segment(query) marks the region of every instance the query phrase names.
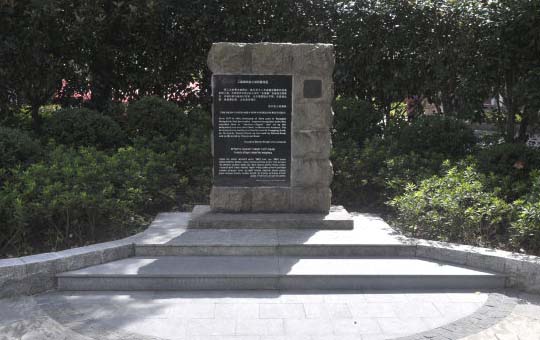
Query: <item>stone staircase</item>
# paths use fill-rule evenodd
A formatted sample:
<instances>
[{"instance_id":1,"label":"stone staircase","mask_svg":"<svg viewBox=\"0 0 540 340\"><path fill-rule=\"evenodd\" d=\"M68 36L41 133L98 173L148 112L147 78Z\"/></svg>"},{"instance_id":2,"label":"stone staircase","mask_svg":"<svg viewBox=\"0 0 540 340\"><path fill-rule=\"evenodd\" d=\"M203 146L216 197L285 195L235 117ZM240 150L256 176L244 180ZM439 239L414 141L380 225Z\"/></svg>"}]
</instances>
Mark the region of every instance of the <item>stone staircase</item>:
<instances>
[{"instance_id":1,"label":"stone staircase","mask_svg":"<svg viewBox=\"0 0 540 340\"><path fill-rule=\"evenodd\" d=\"M208 290L281 289L382 289L419 289L426 290L469 289L485 289L504 288L505 275L416 257L416 245L408 239L398 235L378 217L367 215L359 215L354 217L354 228L350 230L233 228L229 225L226 229L187 228L191 215L186 213L159 214L151 226L135 244L135 256L124 259L57 275L59 290Z\"/></svg>"}]
</instances>

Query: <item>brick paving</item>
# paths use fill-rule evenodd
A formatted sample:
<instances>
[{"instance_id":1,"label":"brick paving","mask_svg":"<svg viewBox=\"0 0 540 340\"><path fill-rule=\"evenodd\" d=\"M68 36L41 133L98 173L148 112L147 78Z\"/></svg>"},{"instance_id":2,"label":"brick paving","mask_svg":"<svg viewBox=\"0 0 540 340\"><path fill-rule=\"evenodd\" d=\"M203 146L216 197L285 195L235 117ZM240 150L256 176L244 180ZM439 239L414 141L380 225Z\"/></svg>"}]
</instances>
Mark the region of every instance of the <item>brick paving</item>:
<instances>
[{"instance_id":1,"label":"brick paving","mask_svg":"<svg viewBox=\"0 0 540 340\"><path fill-rule=\"evenodd\" d=\"M0 340L24 339L49 340L56 339L77 340L149 340L160 339L183 340L311 340L334 339L346 340L407 339L460 339L473 340L502 339L540 340L540 300L539 296L507 292L482 293L478 292L349 292L335 291L301 292L252 291L238 292L215 291L211 292L52 292L34 296L0 300Z\"/></svg>"}]
</instances>

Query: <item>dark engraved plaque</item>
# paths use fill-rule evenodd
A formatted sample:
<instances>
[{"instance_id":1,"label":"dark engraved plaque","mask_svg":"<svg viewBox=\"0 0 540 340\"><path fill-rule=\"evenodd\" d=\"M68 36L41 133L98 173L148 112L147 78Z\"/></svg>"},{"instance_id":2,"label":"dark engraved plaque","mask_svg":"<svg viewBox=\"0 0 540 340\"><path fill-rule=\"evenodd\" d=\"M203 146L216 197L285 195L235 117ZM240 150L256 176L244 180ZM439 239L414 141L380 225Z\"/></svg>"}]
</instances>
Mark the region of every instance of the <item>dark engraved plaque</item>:
<instances>
[{"instance_id":1,"label":"dark engraved plaque","mask_svg":"<svg viewBox=\"0 0 540 340\"><path fill-rule=\"evenodd\" d=\"M292 75L214 75L212 79L213 103L214 163L214 186L290 186L291 140Z\"/></svg>"},{"instance_id":2,"label":"dark engraved plaque","mask_svg":"<svg viewBox=\"0 0 540 340\"><path fill-rule=\"evenodd\" d=\"M305 80L304 83L303 94L304 98L320 98L322 95L322 81L320 80Z\"/></svg>"}]
</instances>

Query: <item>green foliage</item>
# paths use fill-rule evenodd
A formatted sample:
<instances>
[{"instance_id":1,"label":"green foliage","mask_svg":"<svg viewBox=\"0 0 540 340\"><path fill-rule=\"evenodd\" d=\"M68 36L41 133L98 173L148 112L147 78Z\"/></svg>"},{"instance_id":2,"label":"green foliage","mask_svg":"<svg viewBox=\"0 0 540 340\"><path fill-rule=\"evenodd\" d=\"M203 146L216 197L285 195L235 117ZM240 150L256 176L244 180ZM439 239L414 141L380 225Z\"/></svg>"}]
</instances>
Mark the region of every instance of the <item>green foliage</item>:
<instances>
[{"instance_id":1,"label":"green foliage","mask_svg":"<svg viewBox=\"0 0 540 340\"><path fill-rule=\"evenodd\" d=\"M476 158L477 158L479 166L479 170L488 176L489 181L493 187L500 187L502 190L502 194L507 201L510 202L520 197L530 190L530 172L535 169L540 169L540 150L535 149L522 144L498 144L478 151Z\"/></svg>"},{"instance_id":2,"label":"green foliage","mask_svg":"<svg viewBox=\"0 0 540 340\"><path fill-rule=\"evenodd\" d=\"M402 128L398 130L395 142L398 150L403 153L415 152L421 154L438 153L450 158L456 159L464 156L471 151L476 141L473 131L463 122L452 117L438 116L421 116L413 121L410 125L406 125Z\"/></svg>"},{"instance_id":3,"label":"green foliage","mask_svg":"<svg viewBox=\"0 0 540 340\"><path fill-rule=\"evenodd\" d=\"M408 183L416 184L426 178L438 173L444 160L461 158L472 149L475 140L472 130L463 123L453 118L433 116L427 116L416 119L411 123L397 121L384 129L384 137L376 136L378 126L366 124L363 130L357 131L359 124L350 123L346 120L342 122L338 121L339 126L338 141L334 146L332 157L334 169L333 191L337 202L345 202L356 207L379 209L384 208L384 202L402 193ZM343 136L350 138L347 143ZM356 141L350 137L355 135ZM365 142L359 147L360 142Z\"/></svg>"},{"instance_id":4,"label":"green foliage","mask_svg":"<svg viewBox=\"0 0 540 340\"><path fill-rule=\"evenodd\" d=\"M396 211L395 225L407 234L415 237L485 246L497 246L507 238L507 226L511 217L511 206L503 200L496 196L484 183L485 178L476 169L473 165L462 164L451 167L448 162L442 176L434 176L424 180L418 185L408 184L403 194L392 199L389 203Z\"/></svg>"},{"instance_id":5,"label":"green foliage","mask_svg":"<svg viewBox=\"0 0 540 340\"><path fill-rule=\"evenodd\" d=\"M58 143L70 146L94 146L100 149L108 149L117 147L123 145L126 140L125 134L118 124L109 117L101 114L95 111L84 108L77 108L73 109L64 109L56 111L45 121L44 128L44 134Z\"/></svg>"},{"instance_id":6,"label":"green foliage","mask_svg":"<svg viewBox=\"0 0 540 340\"><path fill-rule=\"evenodd\" d=\"M531 189L529 193L512 204L516 210L516 219L514 223L512 223L512 230L513 234L510 240L516 249L523 249L529 253L538 254L540 253L540 172L537 170L532 173Z\"/></svg>"},{"instance_id":7,"label":"green foliage","mask_svg":"<svg viewBox=\"0 0 540 340\"><path fill-rule=\"evenodd\" d=\"M337 97L333 105L334 115L332 135L333 143L332 160L334 171L334 176L332 184L334 202L344 202L352 206L365 208L376 205L380 201L372 198L365 200L373 193L380 192L379 187L370 180L375 174L385 156L384 151L379 155L362 154L364 144L369 151L370 139L380 135L382 131L382 114L376 110L367 102L354 98Z\"/></svg>"},{"instance_id":8,"label":"green foliage","mask_svg":"<svg viewBox=\"0 0 540 340\"><path fill-rule=\"evenodd\" d=\"M18 165L26 165L40 158L42 154L42 149L39 143L32 138L29 134L23 131L15 129L0 126L0 168L12 168Z\"/></svg>"},{"instance_id":9,"label":"green foliage","mask_svg":"<svg viewBox=\"0 0 540 340\"><path fill-rule=\"evenodd\" d=\"M167 157L173 161L176 171L179 176L182 187L177 193L177 200L179 204L207 203L211 185L212 175L212 161L210 140L211 130L211 123L210 114L200 108L197 107L193 108L186 108L183 114L186 118L187 125L185 127L186 132L177 134L173 140L169 140L160 134L152 138L137 137L134 141L135 147L145 147L154 150L155 152L167 154Z\"/></svg>"},{"instance_id":10,"label":"green foliage","mask_svg":"<svg viewBox=\"0 0 540 340\"><path fill-rule=\"evenodd\" d=\"M187 119L185 113L180 110L180 108L173 103L158 97L144 97L143 99L129 104L127 112L128 133L133 137L137 137L152 138L161 136L165 137L168 141L172 141L180 135L185 135L187 126L186 121Z\"/></svg>"},{"instance_id":11,"label":"green foliage","mask_svg":"<svg viewBox=\"0 0 540 340\"><path fill-rule=\"evenodd\" d=\"M172 163L166 155L156 153L148 149L124 148L111 155L92 148L71 149L61 146L54 150L47 161L40 161L24 169L18 169L0 190L0 254L20 255L34 251L59 249L86 244L115 237L122 237L136 230L149 217L157 211L171 209L175 203L174 195L179 183Z\"/></svg>"},{"instance_id":12,"label":"green foliage","mask_svg":"<svg viewBox=\"0 0 540 340\"><path fill-rule=\"evenodd\" d=\"M378 111L369 103L365 101L350 97L337 97L333 105L334 114L333 127L333 132L332 137L334 145L343 143L344 144L362 145L366 139L375 137L382 133L382 127L383 117L382 113Z\"/></svg>"}]
</instances>

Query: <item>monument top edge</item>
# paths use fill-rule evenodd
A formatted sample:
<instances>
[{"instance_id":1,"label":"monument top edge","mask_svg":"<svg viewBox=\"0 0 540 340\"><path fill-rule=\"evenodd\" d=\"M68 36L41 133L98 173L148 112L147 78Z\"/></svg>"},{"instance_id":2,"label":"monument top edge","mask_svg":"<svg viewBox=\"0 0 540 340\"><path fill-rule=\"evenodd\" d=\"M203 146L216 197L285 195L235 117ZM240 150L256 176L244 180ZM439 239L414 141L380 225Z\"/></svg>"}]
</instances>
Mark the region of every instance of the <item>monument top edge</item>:
<instances>
[{"instance_id":1,"label":"monument top edge","mask_svg":"<svg viewBox=\"0 0 540 340\"><path fill-rule=\"evenodd\" d=\"M281 42L262 42L254 43L232 42L215 42L211 45L231 45L240 47L251 46L270 46L268 45L275 46L306 46L329 47L333 47L333 44L325 43L297 43L285 42L287 43Z\"/></svg>"}]
</instances>

